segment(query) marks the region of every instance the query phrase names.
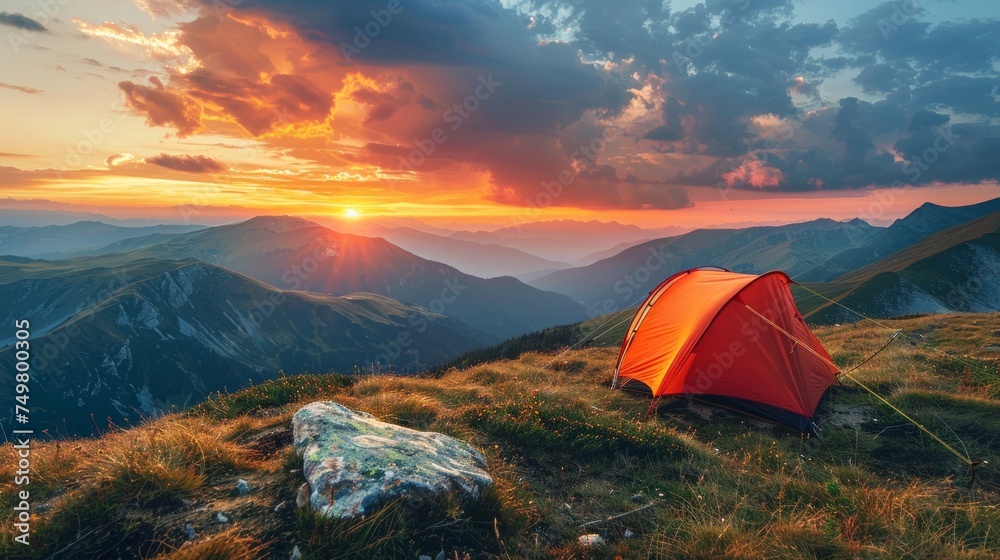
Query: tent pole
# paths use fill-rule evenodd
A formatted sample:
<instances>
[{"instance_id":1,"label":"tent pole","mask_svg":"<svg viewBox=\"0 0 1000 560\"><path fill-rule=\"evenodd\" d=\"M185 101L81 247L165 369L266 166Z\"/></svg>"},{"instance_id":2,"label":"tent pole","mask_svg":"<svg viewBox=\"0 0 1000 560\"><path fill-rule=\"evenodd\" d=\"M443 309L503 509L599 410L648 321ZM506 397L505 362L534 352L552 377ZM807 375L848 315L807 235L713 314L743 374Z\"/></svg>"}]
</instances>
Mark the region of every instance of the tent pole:
<instances>
[{"instance_id":1,"label":"tent pole","mask_svg":"<svg viewBox=\"0 0 1000 560\"><path fill-rule=\"evenodd\" d=\"M643 418L644 420L655 414L658 404L662 396L657 396L652 399L649 407L646 413Z\"/></svg>"}]
</instances>

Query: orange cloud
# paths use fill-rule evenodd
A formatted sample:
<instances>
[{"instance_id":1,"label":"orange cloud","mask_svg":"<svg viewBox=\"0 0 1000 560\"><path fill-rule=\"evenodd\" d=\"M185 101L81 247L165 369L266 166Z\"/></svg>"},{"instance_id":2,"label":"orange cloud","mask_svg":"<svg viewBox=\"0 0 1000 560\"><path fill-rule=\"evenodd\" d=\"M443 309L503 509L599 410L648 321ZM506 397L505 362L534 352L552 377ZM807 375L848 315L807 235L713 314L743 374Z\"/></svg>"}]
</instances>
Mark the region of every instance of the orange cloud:
<instances>
[{"instance_id":1,"label":"orange cloud","mask_svg":"<svg viewBox=\"0 0 1000 560\"><path fill-rule=\"evenodd\" d=\"M413 196L439 196L517 206L563 206L590 208L677 208L688 204L686 194L661 176L640 179L625 165L612 163L607 143L632 143L619 132L605 143L610 128L624 128L588 107L603 106L609 88L596 69L580 61L575 50L564 44L540 44L520 36L508 51L479 61L442 64L440 60L419 60L420 53L399 52L403 59L387 61L377 45L348 63L335 40L317 33L306 33L261 11L242 9L220 13L205 7L196 19L179 25L179 31L154 39L129 26L80 26L106 40L159 48L168 76L148 83L119 82L129 108L146 118L149 125L174 128L177 136L210 135L259 139L278 167L294 166L295 188L333 194L363 193L391 203L411 200ZM248 170L239 157L224 156L238 182ZM265 172L253 175L265 183L284 182L292 176ZM553 181L561 181L565 188L551 197ZM662 82L645 88L652 97ZM657 107L642 115L654 121ZM406 33L403 20L392 31ZM343 177L374 178L360 183Z\"/></svg>"},{"instance_id":2,"label":"orange cloud","mask_svg":"<svg viewBox=\"0 0 1000 560\"><path fill-rule=\"evenodd\" d=\"M127 81L119 82L119 87L126 96L126 102L131 108L144 115L148 124L156 126L175 126L178 136L183 137L188 136L203 128L201 121L202 108L185 95L168 90L159 78L153 76L148 79L153 86L147 86Z\"/></svg>"},{"instance_id":3,"label":"orange cloud","mask_svg":"<svg viewBox=\"0 0 1000 560\"><path fill-rule=\"evenodd\" d=\"M784 173L778 169L768 166L755 158L744 163L733 171L723 174L722 178L730 188L736 188L748 186L760 189L777 188L787 179Z\"/></svg>"}]
</instances>

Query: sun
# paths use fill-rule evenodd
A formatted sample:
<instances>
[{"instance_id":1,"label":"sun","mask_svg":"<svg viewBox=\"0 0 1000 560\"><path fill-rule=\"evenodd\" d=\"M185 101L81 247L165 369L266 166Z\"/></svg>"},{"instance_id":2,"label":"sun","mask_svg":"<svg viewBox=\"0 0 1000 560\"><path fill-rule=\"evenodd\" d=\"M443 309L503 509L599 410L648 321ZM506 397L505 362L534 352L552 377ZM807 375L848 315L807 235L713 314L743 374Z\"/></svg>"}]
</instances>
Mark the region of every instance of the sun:
<instances>
[{"instance_id":1,"label":"sun","mask_svg":"<svg viewBox=\"0 0 1000 560\"><path fill-rule=\"evenodd\" d=\"M345 216L349 218L358 218L360 214L358 210L355 208L348 208L345 212Z\"/></svg>"}]
</instances>

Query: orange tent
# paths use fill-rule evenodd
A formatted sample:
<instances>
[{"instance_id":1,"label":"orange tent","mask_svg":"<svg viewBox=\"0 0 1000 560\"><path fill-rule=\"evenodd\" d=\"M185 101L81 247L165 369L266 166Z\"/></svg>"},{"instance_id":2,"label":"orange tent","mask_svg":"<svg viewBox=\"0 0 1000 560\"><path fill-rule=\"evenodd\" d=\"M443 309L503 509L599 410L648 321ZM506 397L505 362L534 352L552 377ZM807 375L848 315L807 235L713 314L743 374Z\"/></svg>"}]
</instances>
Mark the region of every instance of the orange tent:
<instances>
[{"instance_id":1,"label":"orange tent","mask_svg":"<svg viewBox=\"0 0 1000 560\"><path fill-rule=\"evenodd\" d=\"M683 395L734 409L754 416L788 425L804 432L815 432L812 418L819 401L828 387L839 383L829 355L810 331L795 305L789 287L790 279L785 273L777 271L759 275L736 274L723 269L701 268L676 273L654 289L638 309L626 332L616 367L614 386L649 393L654 397L651 410L662 395Z\"/></svg>"}]
</instances>

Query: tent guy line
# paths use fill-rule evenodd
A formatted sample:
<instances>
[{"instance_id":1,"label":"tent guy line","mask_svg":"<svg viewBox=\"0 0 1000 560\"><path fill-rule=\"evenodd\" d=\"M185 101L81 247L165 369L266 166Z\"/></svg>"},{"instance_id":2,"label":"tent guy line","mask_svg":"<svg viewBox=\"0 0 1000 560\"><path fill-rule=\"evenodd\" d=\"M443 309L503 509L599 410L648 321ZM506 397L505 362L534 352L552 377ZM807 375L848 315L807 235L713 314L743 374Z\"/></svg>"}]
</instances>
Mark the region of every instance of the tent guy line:
<instances>
[{"instance_id":1,"label":"tent guy line","mask_svg":"<svg viewBox=\"0 0 1000 560\"><path fill-rule=\"evenodd\" d=\"M780 270L758 275L737 274L714 266L678 271L648 293L643 304L638 307L623 340L611 386L650 394L649 417L663 395L683 395L791 427L806 433L819 433L812 418L821 397L831 385L839 384L838 375L848 378L968 465L974 481L976 467L987 463L969 458L851 374L887 348L903 332L897 330L886 345L847 371L837 366L810 330L796 307L789 286L795 282ZM768 337L753 325L759 318L775 335ZM750 355L741 361L740 375L727 374L738 359ZM751 306L754 302L769 306L770 317ZM792 344L786 353L776 334ZM801 347L810 357L795 351Z\"/></svg>"}]
</instances>

